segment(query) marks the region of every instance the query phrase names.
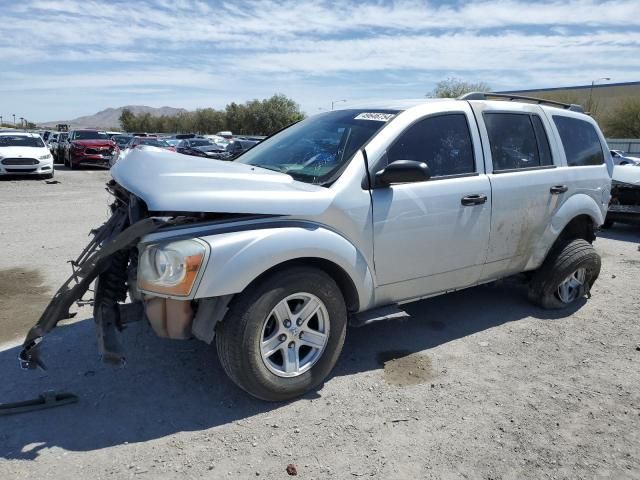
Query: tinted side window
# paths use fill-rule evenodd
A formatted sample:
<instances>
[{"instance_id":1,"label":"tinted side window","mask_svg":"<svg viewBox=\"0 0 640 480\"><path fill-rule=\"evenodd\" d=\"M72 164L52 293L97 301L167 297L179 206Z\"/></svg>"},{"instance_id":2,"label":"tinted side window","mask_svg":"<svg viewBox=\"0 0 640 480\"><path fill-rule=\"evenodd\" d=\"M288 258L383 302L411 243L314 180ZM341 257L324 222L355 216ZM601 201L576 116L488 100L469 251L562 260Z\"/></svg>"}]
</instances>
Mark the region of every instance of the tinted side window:
<instances>
[{"instance_id":1,"label":"tinted side window","mask_svg":"<svg viewBox=\"0 0 640 480\"><path fill-rule=\"evenodd\" d=\"M472 141L465 113L439 115L423 119L414 124L405 131L401 135L387 152L388 162L390 163L396 160L412 160L424 162L429 166L432 177L461 174L474 173L475 168Z\"/></svg>"},{"instance_id":2,"label":"tinted side window","mask_svg":"<svg viewBox=\"0 0 640 480\"><path fill-rule=\"evenodd\" d=\"M541 161L531 116L527 114L497 113L488 112L483 115L487 130L491 149L494 171L518 169L536 167L544 165Z\"/></svg>"},{"instance_id":3,"label":"tinted side window","mask_svg":"<svg viewBox=\"0 0 640 480\"><path fill-rule=\"evenodd\" d=\"M595 129L592 124L586 121L568 117L558 116L553 116L554 121L559 132L566 156L568 166L574 166L597 165L604 163L604 156L599 138Z\"/></svg>"},{"instance_id":4,"label":"tinted side window","mask_svg":"<svg viewBox=\"0 0 640 480\"><path fill-rule=\"evenodd\" d=\"M539 151L541 165L545 166L549 165L553 165L553 161L549 144L547 134L544 128L542 121L538 115L531 115L531 119L533 123L538 146L538 153Z\"/></svg>"}]
</instances>

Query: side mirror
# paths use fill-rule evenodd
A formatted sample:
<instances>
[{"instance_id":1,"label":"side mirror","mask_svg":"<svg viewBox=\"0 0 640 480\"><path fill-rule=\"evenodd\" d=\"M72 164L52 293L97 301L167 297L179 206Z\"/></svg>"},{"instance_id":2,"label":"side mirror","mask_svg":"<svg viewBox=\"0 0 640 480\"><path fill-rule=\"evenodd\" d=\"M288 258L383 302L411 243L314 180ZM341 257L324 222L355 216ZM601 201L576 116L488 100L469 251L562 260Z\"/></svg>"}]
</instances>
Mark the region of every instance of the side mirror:
<instances>
[{"instance_id":1,"label":"side mirror","mask_svg":"<svg viewBox=\"0 0 640 480\"><path fill-rule=\"evenodd\" d=\"M412 160L396 160L383 169L379 171L375 174L376 186L388 186L395 183L410 183L426 181L431 177L429 169L426 163Z\"/></svg>"}]
</instances>

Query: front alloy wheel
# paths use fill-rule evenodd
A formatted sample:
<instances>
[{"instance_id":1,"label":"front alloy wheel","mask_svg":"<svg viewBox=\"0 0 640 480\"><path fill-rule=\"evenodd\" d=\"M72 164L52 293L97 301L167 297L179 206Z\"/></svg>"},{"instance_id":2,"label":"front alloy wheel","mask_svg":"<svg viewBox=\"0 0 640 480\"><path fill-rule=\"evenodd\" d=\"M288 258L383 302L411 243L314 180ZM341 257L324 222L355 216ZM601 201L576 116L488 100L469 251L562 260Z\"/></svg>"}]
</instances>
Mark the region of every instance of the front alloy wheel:
<instances>
[{"instance_id":1,"label":"front alloy wheel","mask_svg":"<svg viewBox=\"0 0 640 480\"><path fill-rule=\"evenodd\" d=\"M322 355L328 341L330 324L327 309L323 302L314 295L306 292L300 292L289 296L279 302L266 318L262 332L261 350L262 358L267 368L277 376L286 377L294 377L302 374L311 368Z\"/></svg>"},{"instance_id":2,"label":"front alloy wheel","mask_svg":"<svg viewBox=\"0 0 640 480\"><path fill-rule=\"evenodd\" d=\"M343 346L346 332L347 316L345 302L340 289L334 280L325 272L316 268L298 266L275 272L248 288L234 299L224 320L217 325L216 344L221 364L227 374L234 383L255 397L270 401L287 400L301 395L322 383L336 363Z\"/></svg>"}]
</instances>

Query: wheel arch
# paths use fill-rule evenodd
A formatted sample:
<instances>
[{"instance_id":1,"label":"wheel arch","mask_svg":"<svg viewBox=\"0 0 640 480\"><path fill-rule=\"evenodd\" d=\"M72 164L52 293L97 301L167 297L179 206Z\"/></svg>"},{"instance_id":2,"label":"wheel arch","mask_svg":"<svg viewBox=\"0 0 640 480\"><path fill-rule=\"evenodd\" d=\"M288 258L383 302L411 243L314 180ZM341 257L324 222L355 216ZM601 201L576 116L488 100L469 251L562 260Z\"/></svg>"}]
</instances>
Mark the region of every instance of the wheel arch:
<instances>
[{"instance_id":1,"label":"wheel arch","mask_svg":"<svg viewBox=\"0 0 640 480\"><path fill-rule=\"evenodd\" d=\"M349 311L356 312L370 307L374 300L374 285L373 274L363 254L342 235L321 226L285 226L251 231L235 232L201 238L211 245L211 253L206 270L195 295L195 299L232 295L242 292L256 282L279 270L300 265L312 266L325 272L335 280L342 292Z\"/></svg>"},{"instance_id":2,"label":"wheel arch","mask_svg":"<svg viewBox=\"0 0 640 480\"><path fill-rule=\"evenodd\" d=\"M590 195L583 194L575 194L566 201L553 215L541 238L535 246L527 264L524 270L533 270L539 267L551 252L558 246L570 239L581 238L591 243L595 240L597 228L604 223L604 217L603 210Z\"/></svg>"},{"instance_id":3,"label":"wheel arch","mask_svg":"<svg viewBox=\"0 0 640 480\"><path fill-rule=\"evenodd\" d=\"M357 289L353 280L345 270L335 263L326 259L315 257L300 257L275 265L262 273L245 288L249 288L273 274L295 267L312 267L321 270L331 277L336 283L340 289L343 295L348 312L357 312L359 308L360 302Z\"/></svg>"}]
</instances>

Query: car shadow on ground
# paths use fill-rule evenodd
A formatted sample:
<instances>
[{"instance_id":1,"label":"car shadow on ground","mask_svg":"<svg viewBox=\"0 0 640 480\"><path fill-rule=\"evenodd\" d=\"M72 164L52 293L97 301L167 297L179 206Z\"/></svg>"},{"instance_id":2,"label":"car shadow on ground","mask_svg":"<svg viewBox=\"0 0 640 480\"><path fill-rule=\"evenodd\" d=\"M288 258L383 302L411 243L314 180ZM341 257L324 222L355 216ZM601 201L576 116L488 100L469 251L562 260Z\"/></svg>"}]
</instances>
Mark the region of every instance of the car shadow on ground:
<instances>
[{"instance_id":1,"label":"car shadow on ground","mask_svg":"<svg viewBox=\"0 0 640 480\"><path fill-rule=\"evenodd\" d=\"M611 228L603 229L597 233L599 237L615 240L633 242L637 243L640 242L640 224L629 224L615 223Z\"/></svg>"},{"instance_id":2,"label":"car shadow on ground","mask_svg":"<svg viewBox=\"0 0 640 480\"><path fill-rule=\"evenodd\" d=\"M32 181L55 180L55 173L53 179L48 179L45 175L23 174L25 175L12 174L10 175L0 175L0 181ZM108 168L96 166L84 166L79 169L77 167L73 170L62 164L54 164L54 172L62 171L75 172L80 170L93 171L103 171L108 170Z\"/></svg>"},{"instance_id":3,"label":"car shadow on ground","mask_svg":"<svg viewBox=\"0 0 640 480\"><path fill-rule=\"evenodd\" d=\"M129 359L125 368L116 368L100 363L97 357L93 321L86 320L68 325L61 325L50 334L42 345L43 357L48 367L48 371L20 371L17 364L18 347L0 352L0 369L2 373L1 402L25 400L51 389L76 393L81 401L73 405L0 418L0 458L29 460L37 458L40 449L58 447L71 451L89 451L126 443L143 442L180 432L204 430L286 407L285 403L267 403L253 399L233 385L226 377L217 360L215 348L198 341L174 341L157 338L142 322L128 326L122 340ZM551 312L533 307L526 299L526 288L518 282L510 281L473 288L417 302L406 306L411 318L400 321L379 322L360 328L349 328L344 351L331 378L382 368L378 360L381 354L386 354L385 361L425 350L506 323L529 317L544 319L559 319L570 315L573 311ZM309 399L322 397L322 388L303 397Z\"/></svg>"},{"instance_id":4,"label":"car shadow on ground","mask_svg":"<svg viewBox=\"0 0 640 480\"><path fill-rule=\"evenodd\" d=\"M26 175L9 174L11 175L0 175L0 182L23 181L42 181L46 179L46 175L24 174Z\"/></svg>"}]
</instances>

